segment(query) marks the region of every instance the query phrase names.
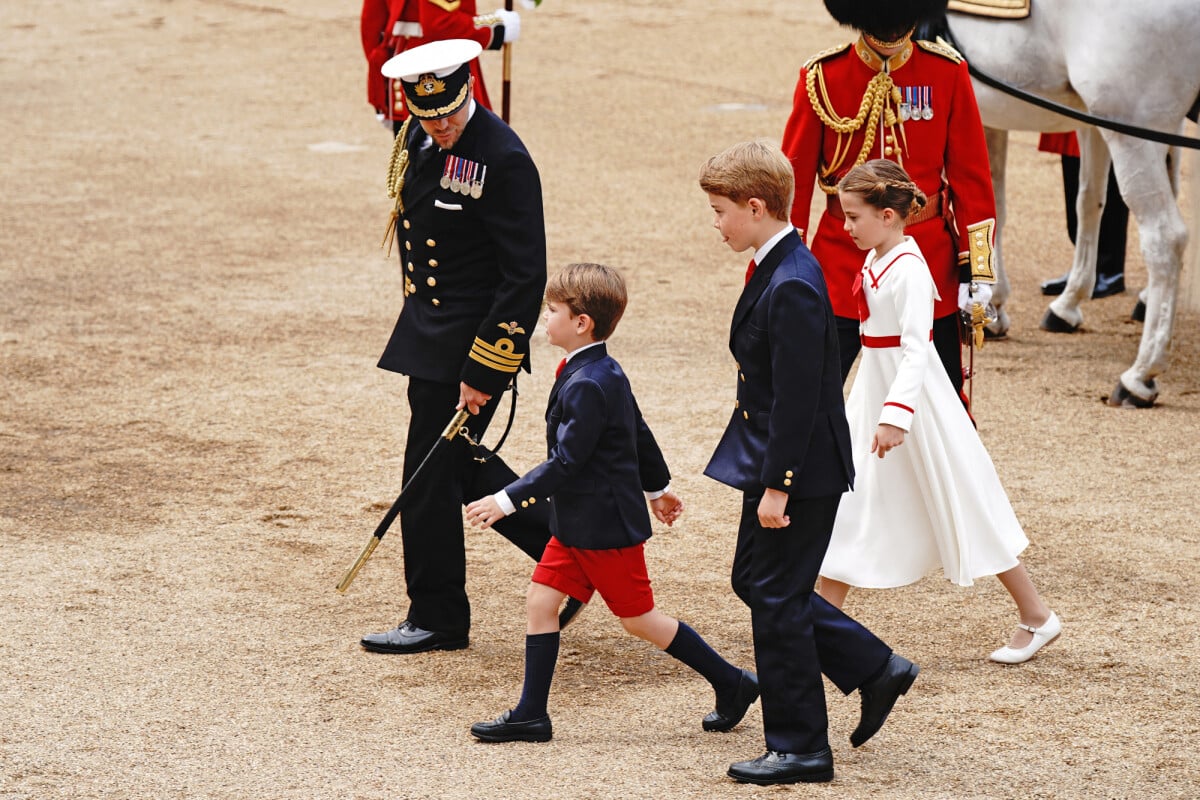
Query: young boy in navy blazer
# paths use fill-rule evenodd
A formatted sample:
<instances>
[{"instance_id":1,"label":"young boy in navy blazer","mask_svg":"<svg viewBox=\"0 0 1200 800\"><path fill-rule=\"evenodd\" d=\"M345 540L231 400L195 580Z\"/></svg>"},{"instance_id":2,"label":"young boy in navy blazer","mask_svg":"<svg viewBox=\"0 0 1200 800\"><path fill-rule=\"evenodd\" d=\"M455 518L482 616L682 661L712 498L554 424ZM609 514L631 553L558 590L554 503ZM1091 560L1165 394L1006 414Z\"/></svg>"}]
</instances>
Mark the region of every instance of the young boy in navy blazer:
<instances>
[{"instance_id":1,"label":"young boy in navy blazer","mask_svg":"<svg viewBox=\"0 0 1200 800\"><path fill-rule=\"evenodd\" d=\"M549 459L497 493L468 504L466 517L474 525L485 528L508 515L550 501L552 536L532 576L527 596L527 627L524 688L518 704L492 721L473 724L471 734L485 742L548 741L553 733L546 705L559 647L559 607L566 596L586 603L597 591L628 632L658 646L705 677L716 692L716 708L701 721L704 730L732 730L758 696L756 676L725 661L690 627L656 609L642 549L651 532L647 500L656 518L669 526L681 515L683 504L669 486L670 475L662 453L638 408L626 376L604 345L624 312L628 293L618 272L599 264L569 264L547 284L544 320L548 341L566 351L548 402L546 420Z\"/></svg>"},{"instance_id":2,"label":"young boy in navy blazer","mask_svg":"<svg viewBox=\"0 0 1200 800\"><path fill-rule=\"evenodd\" d=\"M729 345L738 366L737 397L730 421L704 474L743 492L743 503L732 569L733 590L750 608L767 752L757 759L732 764L727 773L737 781L764 784L831 781L833 777L822 672L846 695L858 688L862 701L861 720L849 739L856 748L877 732L900 695L909 689L919 669L813 591L830 538L841 495L853 484L849 431L844 409L836 324L820 267L789 220L795 179L790 163L778 147L759 141L740 143L711 158L700 171L700 187L706 192L715 215L714 225L732 250L754 252L733 317Z\"/></svg>"}]
</instances>

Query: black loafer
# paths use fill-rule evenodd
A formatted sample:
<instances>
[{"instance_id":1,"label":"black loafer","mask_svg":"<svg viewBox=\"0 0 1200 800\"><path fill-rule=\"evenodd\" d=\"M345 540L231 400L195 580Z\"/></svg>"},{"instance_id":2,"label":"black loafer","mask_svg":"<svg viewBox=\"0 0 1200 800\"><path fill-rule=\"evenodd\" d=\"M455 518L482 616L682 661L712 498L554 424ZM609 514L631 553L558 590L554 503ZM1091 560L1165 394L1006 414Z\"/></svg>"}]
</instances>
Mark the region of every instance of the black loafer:
<instances>
[{"instance_id":1,"label":"black loafer","mask_svg":"<svg viewBox=\"0 0 1200 800\"><path fill-rule=\"evenodd\" d=\"M552 725L549 716L544 716L530 721L514 722L509 721L512 711L508 710L491 722L481 722L473 724L470 730L472 735L484 742L504 742L513 741L546 742L552 738Z\"/></svg>"},{"instance_id":2,"label":"black loafer","mask_svg":"<svg viewBox=\"0 0 1200 800\"><path fill-rule=\"evenodd\" d=\"M705 731L728 732L740 722L759 695L759 687L756 675L746 670L742 670L737 687L725 697L717 696L716 709L703 717L702 726Z\"/></svg>"},{"instance_id":3,"label":"black loafer","mask_svg":"<svg viewBox=\"0 0 1200 800\"><path fill-rule=\"evenodd\" d=\"M889 657L881 674L877 677L860 687L861 705L861 717L858 725L851 735L850 740L853 747L859 747L879 731L899 697L907 692L913 683L919 671L919 667L906 659L893 653Z\"/></svg>"},{"instance_id":4,"label":"black loafer","mask_svg":"<svg viewBox=\"0 0 1200 800\"><path fill-rule=\"evenodd\" d=\"M368 634L362 638L360 643L367 651L395 654L409 654L440 650L458 650L468 647L468 637L466 633L454 634L424 630L406 620L396 628L382 633Z\"/></svg>"},{"instance_id":5,"label":"black loafer","mask_svg":"<svg viewBox=\"0 0 1200 800\"><path fill-rule=\"evenodd\" d=\"M736 762L729 767L727 774L738 782L765 785L799 783L828 782L833 780L834 774L832 754L828 747L821 751L809 754L792 754L770 751L758 758L750 761Z\"/></svg>"}]
</instances>

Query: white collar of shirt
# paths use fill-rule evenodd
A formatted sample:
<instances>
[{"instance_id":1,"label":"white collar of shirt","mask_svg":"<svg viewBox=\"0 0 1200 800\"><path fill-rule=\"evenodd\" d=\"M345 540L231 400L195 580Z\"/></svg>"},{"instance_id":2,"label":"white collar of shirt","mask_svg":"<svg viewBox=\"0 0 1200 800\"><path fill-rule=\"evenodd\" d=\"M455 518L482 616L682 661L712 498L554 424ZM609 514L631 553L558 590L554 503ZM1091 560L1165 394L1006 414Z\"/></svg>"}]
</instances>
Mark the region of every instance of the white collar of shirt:
<instances>
[{"instance_id":1,"label":"white collar of shirt","mask_svg":"<svg viewBox=\"0 0 1200 800\"><path fill-rule=\"evenodd\" d=\"M794 226L786 226L772 237L755 252L754 258L756 265L761 264L774 246L783 238L794 230Z\"/></svg>"},{"instance_id":2,"label":"white collar of shirt","mask_svg":"<svg viewBox=\"0 0 1200 800\"><path fill-rule=\"evenodd\" d=\"M595 347L604 343L602 339L601 341L596 341L578 348L565 356L565 357L568 362L580 353L588 349Z\"/></svg>"}]
</instances>

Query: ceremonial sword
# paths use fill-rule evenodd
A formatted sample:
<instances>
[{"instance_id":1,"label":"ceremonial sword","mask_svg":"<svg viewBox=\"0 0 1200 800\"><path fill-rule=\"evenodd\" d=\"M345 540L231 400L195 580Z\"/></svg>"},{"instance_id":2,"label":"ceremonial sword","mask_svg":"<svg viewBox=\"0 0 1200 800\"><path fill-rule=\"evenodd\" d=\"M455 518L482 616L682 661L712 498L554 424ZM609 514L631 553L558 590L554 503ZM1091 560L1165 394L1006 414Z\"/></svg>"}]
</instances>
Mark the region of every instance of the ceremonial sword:
<instances>
[{"instance_id":1,"label":"ceremonial sword","mask_svg":"<svg viewBox=\"0 0 1200 800\"><path fill-rule=\"evenodd\" d=\"M379 544L400 511L406 493L410 490L423 468L437 452L466 430L465 423L470 413L465 407L457 412L402 488L395 501L379 523L372 536L356 560L338 584L336 588L339 593L344 593Z\"/></svg>"}]
</instances>

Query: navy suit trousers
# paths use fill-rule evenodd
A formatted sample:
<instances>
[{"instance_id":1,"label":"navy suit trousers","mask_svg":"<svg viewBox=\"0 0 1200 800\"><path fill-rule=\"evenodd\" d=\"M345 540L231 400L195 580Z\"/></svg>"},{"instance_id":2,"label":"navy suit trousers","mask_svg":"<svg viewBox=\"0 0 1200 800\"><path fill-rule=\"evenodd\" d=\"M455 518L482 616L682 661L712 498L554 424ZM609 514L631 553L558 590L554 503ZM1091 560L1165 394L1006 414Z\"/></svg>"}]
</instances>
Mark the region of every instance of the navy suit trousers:
<instances>
[{"instance_id":1,"label":"navy suit trousers","mask_svg":"<svg viewBox=\"0 0 1200 800\"><path fill-rule=\"evenodd\" d=\"M816 594L814 588L827 547L841 495L790 500L786 509L792 524L782 529L765 529L759 524L756 510L761 497L745 494L732 572L733 591L750 607L767 749L787 753L813 753L828 747L828 725L822 672L844 693L849 694L880 670L892 650L870 631Z\"/></svg>"}]
</instances>

